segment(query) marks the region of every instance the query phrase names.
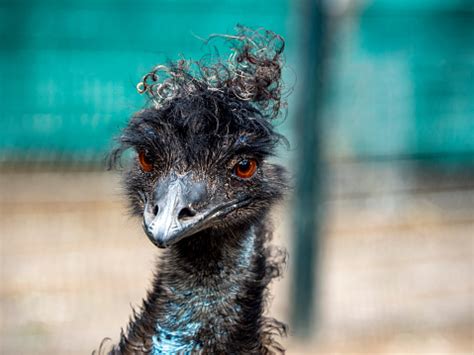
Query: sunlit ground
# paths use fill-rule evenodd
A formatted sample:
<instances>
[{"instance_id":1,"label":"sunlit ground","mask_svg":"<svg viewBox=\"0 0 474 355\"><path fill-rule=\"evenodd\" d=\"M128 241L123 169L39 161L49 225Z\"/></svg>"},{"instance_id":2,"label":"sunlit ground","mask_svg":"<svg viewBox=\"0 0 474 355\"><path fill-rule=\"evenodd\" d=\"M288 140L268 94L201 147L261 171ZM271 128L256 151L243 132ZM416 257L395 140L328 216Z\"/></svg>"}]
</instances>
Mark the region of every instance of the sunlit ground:
<instances>
[{"instance_id":1,"label":"sunlit ground","mask_svg":"<svg viewBox=\"0 0 474 355\"><path fill-rule=\"evenodd\" d=\"M325 354L343 353L378 354L473 354L474 180L472 175L454 173L442 175L433 170L419 169L408 163L372 165L345 164L331 167L327 180L330 184L323 203L327 214L323 229L318 322L312 338L304 342L291 334L285 341L290 354L314 353ZM116 177L110 173L88 172L21 172L13 171L0 174L0 261L0 354L89 354L105 336L116 341L131 312L131 306L139 305L149 283L157 251L143 234L139 222L127 216ZM290 307L289 290L291 286L291 268L282 280L274 284L271 314L287 321ZM288 210L281 206L276 212L277 219L276 243L290 246Z\"/></svg>"}]
</instances>

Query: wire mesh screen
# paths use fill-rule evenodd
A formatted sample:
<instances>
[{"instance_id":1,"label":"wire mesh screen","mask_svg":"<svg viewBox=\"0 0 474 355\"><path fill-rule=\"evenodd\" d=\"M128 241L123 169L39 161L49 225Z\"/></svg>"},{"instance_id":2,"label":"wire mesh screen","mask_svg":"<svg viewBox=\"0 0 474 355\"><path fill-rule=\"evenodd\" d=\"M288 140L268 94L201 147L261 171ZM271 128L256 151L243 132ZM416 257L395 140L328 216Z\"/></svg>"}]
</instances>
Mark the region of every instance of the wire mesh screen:
<instances>
[{"instance_id":1,"label":"wire mesh screen","mask_svg":"<svg viewBox=\"0 0 474 355\"><path fill-rule=\"evenodd\" d=\"M198 60L204 55L204 39L214 33L231 33L236 24L241 23L255 27L263 26L286 36L285 18L288 5L283 1L274 2L272 6L256 5L249 1L224 1L217 5L211 1L169 1L158 4L154 1L65 1L1 1L0 8L2 41L0 63L2 110L0 124L0 162L29 161L100 162L111 145L111 137L119 131L131 114L144 106L145 102L135 91L135 85L154 65L183 57ZM225 46L218 46L224 56L229 53Z\"/></svg>"}]
</instances>

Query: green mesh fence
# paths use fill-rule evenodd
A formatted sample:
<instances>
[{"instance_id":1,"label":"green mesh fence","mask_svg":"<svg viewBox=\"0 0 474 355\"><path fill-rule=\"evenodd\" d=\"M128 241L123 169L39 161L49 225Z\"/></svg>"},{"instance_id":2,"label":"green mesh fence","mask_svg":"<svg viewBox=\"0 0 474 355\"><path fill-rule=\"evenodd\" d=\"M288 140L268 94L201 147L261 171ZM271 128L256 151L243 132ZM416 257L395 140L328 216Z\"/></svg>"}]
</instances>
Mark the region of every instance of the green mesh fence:
<instances>
[{"instance_id":1,"label":"green mesh fence","mask_svg":"<svg viewBox=\"0 0 474 355\"><path fill-rule=\"evenodd\" d=\"M157 63L178 59L181 55L186 58L199 59L203 54L203 42L196 37L204 38L213 33L231 33L238 22L252 27L263 26L286 36L285 21L288 11L286 2L280 0L256 4L252 1L81 1L0 1L0 73L1 77L0 94L2 105L0 125L0 161L32 160L37 161L64 160L101 161L111 144L111 138L134 112L144 106L145 100L136 93L135 86L142 76Z\"/></svg>"},{"instance_id":2,"label":"green mesh fence","mask_svg":"<svg viewBox=\"0 0 474 355\"><path fill-rule=\"evenodd\" d=\"M0 0L0 162L47 161L101 162L112 143L111 139L133 113L144 105L144 100L135 91L136 82L155 64L180 57L199 58L204 54L201 38L213 33L231 33L236 24L268 28L286 37L290 84L300 71L298 50L303 50L308 45L301 42L297 3L283 0L262 1L240 0L205 1L187 0L177 1L127 0L77 1ZM355 11L337 5L346 2L334 1L330 11L343 14L333 18L329 71L323 123L326 150L332 158L346 158L442 156L471 157L474 151L474 7L471 1L455 0L449 2L438 0L411 1L377 0ZM289 117L283 129L288 131L292 126L292 108L298 103L299 89L297 78L294 93L290 98ZM297 140L292 145L298 147Z\"/></svg>"}]
</instances>

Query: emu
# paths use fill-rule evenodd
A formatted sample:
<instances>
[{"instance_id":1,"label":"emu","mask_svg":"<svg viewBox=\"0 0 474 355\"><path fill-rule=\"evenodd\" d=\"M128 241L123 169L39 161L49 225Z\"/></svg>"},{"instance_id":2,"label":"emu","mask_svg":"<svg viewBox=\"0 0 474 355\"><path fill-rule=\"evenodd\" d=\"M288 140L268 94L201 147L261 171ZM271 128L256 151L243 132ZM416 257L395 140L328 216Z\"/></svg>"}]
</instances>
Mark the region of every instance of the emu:
<instances>
[{"instance_id":1,"label":"emu","mask_svg":"<svg viewBox=\"0 0 474 355\"><path fill-rule=\"evenodd\" d=\"M127 328L109 354L216 353L249 354L283 353L284 349L275 338L286 335L286 325L272 318L264 316L268 283L279 274L286 255L284 251L269 245L271 233L268 215L271 207L283 196L287 188L286 172L284 168L269 161L277 145L285 139L273 129L272 120L281 113L282 99L281 71L284 40L270 31L239 28L235 35L221 37L231 44L232 54L228 59L211 64L181 60L166 66L160 65L144 76L136 89L149 97L149 106L135 114L118 139L119 143L111 155L111 164L116 164L124 151L131 149L136 153L124 175L124 184L132 213L142 219L145 233L155 246L164 250L157 266L152 286L140 310L134 313Z\"/></svg>"}]
</instances>

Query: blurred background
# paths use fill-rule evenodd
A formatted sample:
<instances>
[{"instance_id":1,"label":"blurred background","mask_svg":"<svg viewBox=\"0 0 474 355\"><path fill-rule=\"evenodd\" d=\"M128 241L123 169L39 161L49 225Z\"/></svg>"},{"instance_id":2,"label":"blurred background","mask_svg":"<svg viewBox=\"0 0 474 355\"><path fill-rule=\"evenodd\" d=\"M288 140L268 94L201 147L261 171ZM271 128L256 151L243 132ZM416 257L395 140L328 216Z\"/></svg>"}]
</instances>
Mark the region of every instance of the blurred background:
<instances>
[{"instance_id":1,"label":"blurred background","mask_svg":"<svg viewBox=\"0 0 474 355\"><path fill-rule=\"evenodd\" d=\"M134 87L153 65L182 57L198 59L204 54L202 39L213 33L232 33L236 23L270 29L285 36L287 69L284 78L292 92L288 99L288 115L276 122L279 131L288 136L291 148L281 150L280 161L292 171L295 192L275 210L276 243L289 248L291 262L283 279L273 283L271 314L290 323L290 335L284 342L290 354L335 353L384 354L474 354L474 3L470 0L328 0L322 1L174 0L0 0L0 354L90 354L105 336L117 340L134 306L139 305L151 278L157 251L144 236L139 222L127 216L117 171L106 171L104 161L115 137L131 115L146 104Z\"/></svg>"}]
</instances>

